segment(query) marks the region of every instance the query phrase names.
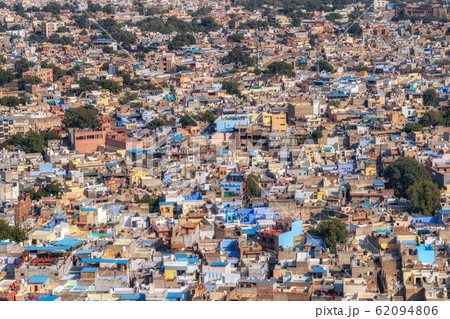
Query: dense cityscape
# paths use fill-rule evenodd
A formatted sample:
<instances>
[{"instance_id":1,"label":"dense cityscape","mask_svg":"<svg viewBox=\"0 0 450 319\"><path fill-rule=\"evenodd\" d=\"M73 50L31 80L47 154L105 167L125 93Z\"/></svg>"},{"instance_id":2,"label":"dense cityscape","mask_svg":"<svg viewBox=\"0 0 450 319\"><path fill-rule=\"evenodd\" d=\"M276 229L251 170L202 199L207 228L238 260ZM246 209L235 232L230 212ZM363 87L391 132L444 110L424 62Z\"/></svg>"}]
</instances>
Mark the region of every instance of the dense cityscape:
<instances>
[{"instance_id":1,"label":"dense cityscape","mask_svg":"<svg viewBox=\"0 0 450 319\"><path fill-rule=\"evenodd\" d=\"M0 3L0 301L448 301L450 290L450 18L448 2L321 0L174 0L105 0L81 1L13 0Z\"/></svg>"}]
</instances>

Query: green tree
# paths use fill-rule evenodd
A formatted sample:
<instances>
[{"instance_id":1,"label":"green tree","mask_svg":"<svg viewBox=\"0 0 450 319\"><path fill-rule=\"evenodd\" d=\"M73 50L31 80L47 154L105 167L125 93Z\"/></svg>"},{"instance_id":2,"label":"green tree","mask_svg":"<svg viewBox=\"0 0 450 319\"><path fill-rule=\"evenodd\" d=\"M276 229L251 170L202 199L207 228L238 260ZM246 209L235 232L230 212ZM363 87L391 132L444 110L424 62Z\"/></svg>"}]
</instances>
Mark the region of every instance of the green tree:
<instances>
[{"instance_id":1,"label":"green tree","mask_svg":"<svg viewBox=\"0 0 450 319\"><path fill-rule=\"evenodd\" d=\"M359 23L355 23L348 29L348 33L355 37L361 37L363 33L363 31Z\"/></svg>"},{"instance_id":2,"label":"green tree","mask_svg":"<svg viewBox=\"0 0 450 319\"><path fill-rule=\"evenodd\" d=\"M113 19L112 18L108 18L103 20L99 21L99 23L103 29L104 28L111 36L111 37L117 41L122 43L122 46L129 46L136 43L137 39L135 35L131 32L123 30L119 24Z\"/></svg>"},{"instance_id":3,"label":"green tree","mask_svg":"<svg viewBox=\"0 0 450 319\"><path fill-rule=\"evenodd\" d=\"M408 123L404 126L404 130L406 133L415 132L422 132L423 130L423 126L420 124L412 123Z\"/></svg>"},{"instance_id":4,"label":"green tree","mask_svg":"<svg viewBox=\"0 0 450 319\"><path fill-rule=\"evenodd\" d=\"M43 8L42 6L42 11L51 13L52 15L56 16L60 14L61 7L59 3L53 2L48 2Z\"/></svg>"},{"instance_id":5,"label":"green tree","mask_svg":"<svg viewBox=\"0 0 450 319\"><path fill-rule=\"evenodd\" d=\"M80 88L86 91L91 91L96 90L98 89L98 85L87 77L82 77L78 82Z\"/></svg>"},{"instance_id":6,"label":"green tree","mask_svg":"<svg viewBox=\"0 0 450 319\"><path fill-rule=\"evenodd\" d=\"M61 188L59 183L55 180L50 183L48 183L44 186L43 191L45 196L59 196L59 195L61 192Z\"/></svg>"},{"instance_id":7,"label":"green tree","mask_svg":"<svg viewBox=\"0 0 450 319\"><path fill-rule=\"evenodd\" d=\"M122 88L119 83L119 82L112 80L101 80L99 83L102 88L107 89L113 94L119 94L122 92Z\"/></svg>"},{"instance_id":8,"label":"green tree","mask_svg":"<svg viewBox=\"0 0 450 319\"><path fill-rule=\"evenodd\" d=\"M19 78L21 78L23 73L28 71L34 64L33 62L30 62L24 58L22 58L20 59L15 61L14 66L14 72L16 73L16 77Z\"/></svg>"},{"instance_id":9,"label":"green tree","mask_svg":"<svg viewBox=\"0 0 450 319\"><path fill-rule=\"evenodd\" d=\"M65 36L63 36L58 39L57 43L63 45L72 45L73 43L73 41L71 37Z\"/></svg>"},{"instance_id":10,"label":"green tree","mask_svg":"<svg viewBox=\"0 0 450 319\"><path fill-rule=\"evenodd\" d=\"M33 131L28 131L26 135L21 144L22 150L26 153L40 153L43 151L43 147L45 142L44 138L39 132Z\"/></svg>"},{"instance_id":11,"label":"green tree","mask_svg":"<svg viewBox=\"0 0 450 319\"><path fill-rule=\"evenodd\" d=\"M260 192L260 180L258 176L253 174L251 174L247 176L246 181L246 195L248 198L252 198L258 196Z\"/></svg>"},{"instance_id":12,"label":"green tree","mask_svg":"<svg viewBox=\"0 0 450 319\"><path fill-rule=\"evenodd\" d=\"M429 89L423 93L423 101L424 105L429 106L436 106L438 103L438 96L437 92L433 89Z\"/></svg>"},{"instance_id":13,"label":"green tree","mask_svg":"<svg viewBox=\"0 0 450 319\"><path fill-rule=\"evenodd\" d=\"M31 200L35 200L37 201L41 199L41 198L45 196L42 188L40 187L36 190L33 188L24 189L26 190L24 191L30 194L30 196Z\"/></svg>"},{"instance_id":14,"label":"green tree","mask_svg":"<svg viewBox=\"0 0 450 319\"><path fill-rule=\"evenodd\" d=\"M142 52L139 52L135 54L135 58L141 61L143 61L145 59L146 55L146 54Z\"/></svg>"},{"instance_id":15,"label":"green tree","mask_svg":"<svg viewBox=\"0 0 450 319\"><path fill-rule=\"evenodd\" d=\"M76 65L73 67L68 70L67 69L67 74L71 76L75 74L77 72L81 70L81 67L78 65Z\"/></svg>"},{"instance_id":16,"label":"green tree","mask_svg":"<svg viewBox=\"0 0 450 319\"><path fill-rule=\"evenodd\" d=\"M134 102L130 103L130 108L132 108L139 109L143 107L143 103L141 102Z\"/></svg>"},{"instance_id":17,"label":"green tree","mask_svg":"<svg viewBox=\"0 0 450 319\"><path fill-rule=\"evenodd\" d=\"M208 15L212 10L212 8L210 7L201 7L201 8L191 14L192 17L196 17Z\"/></svg>"},{"instance_id":18,"label":"green tree","mask_svg":"<svg viewBox=\"0 0 450 319\"><path fill-rule=\"evenodd\" d=\"M29 131L24 137L20 134L16 134L11 136L6 142L7 145L21 146L22 150L26 153L41 153L43 149L46 142L50 139L60 139L59 135L53 130L37 132L35 131Z\"/></svg>"},{"instance_id":19,"label":"green tree","mask_svg":"<svg viewBox=\"0 0 450 319\"><path fill-rule=\"evenodd\" d=\"M7 83L11 82L14 78L14 74L11 71L0 68L0 86L2 86Z\"/></svg>"},{"instance_id":20,"label":"green tree","mask_svg":"<svg viewBox=\"0 0 450 319\"><path fill-rule=\"evenodd\" d=\"M64 121L67 128L87 128L94 129L99 127L100 123L97 115L99 111L94 107L90 105L85 105L77 108L69 109L65 111L65 119Z\"/></svg>"},{"instance_id":21,"label":"green tree","mask_svg":"<svg viewBox=\"0 0 450 319\"><path fill-rule=\"evenodd\" d=\"M438 126L445 125L445 120L441 112L432 110L427 112L426 112L419 121L419 125L420 124L424 126Z\"/></svg>"},{"instance_id":22,"label":"green tree","mask_svg":"<svg viewBox=\"0 0 450 319\"><path fill-rule=\"evenodd\" d=\"M30 76L22 78L18 81L18 89L21 90L25 90L27 84L41 84L42 82L43 81L39 78L34 76Z\"/></svg>"},{"instance_id":23,"label":"green tree","mask_svg":"<svg viewBox=\"0 0 450 319\"><path fill-rule=\"evenodd\" d=\"M24 242L26 239L26 231L19 226L18 225L14 226L11 226L7 224L4 220L0 220L0 240L5 240L7 239L18 243L20 242Z\"/></svg>"},{"instance_id":24,"label":"green tree","mask_svg":"<svg viewBox=\"0 0 450 319\"><path fill-rule=\"evenodd\" d=\"M349 233L347 229L347 225L338 219L334 218L326 220L320 222L317 228L311 230L310 233L318 235L323 238L326 245L330 250L331 253L336 253L336 246L338 243L342 244L346 243L349 235Z\"/></svg>"},{"instance_id":25,"label":"green tree","mask_svg":"<svg viewBox=\"0 0 450 319\"><path fill-rule=\"evenodd\" d=\"M23 136L20 134L16 134L11 136L10 137L7 141L8 146L9 145L13 145L17 146L22 144L23 140Z\"/></svg>"},{"instance_id":26,"label":"green tree","mask_svg":"<svg viewBox=\"0 0 450 319\"><path fill-rule=\"evenodd\" d=\"M61 26L59 27L58 28L56 32L58 33L62 33L67 32L70 30L65 26Z\"/></svg>"},{"instance_id":27,"label":"green tree","mask_svg":"<svg viewBox=\"0 0 450 319\"><path fill-rule=\"evenodd\" d=\"M149 122L147 126L149 130L153 131L154 130L160 128L164 126L168 126L170 124L165 120L160 118L156 118Z\"/></svg>"},{"instance_id":28,"label":"green tree","mask_svg":"<svg viewBox=\"0 0 450 319\"><path fill-rule=\"evenodd\" d=\"M292 18L292 21L291 26L294 27L301 27L302 23L302 20L300 18L296 17Z\"/></svg>"},{"instance_id":29,"label":"green tree","mask_svg":"<svg viewBox=\"0 0 450 319\"><path fill-rule=\"evenodd\" d=\"M6 106L10 107L14 107L20 105L21 103L20 99L14 96L7 96L0 98L0 104Z\"/></svg>"},{"instance_id":30,"label":"green tree","mask_svg":"<svg viewBox=\"0 0 450 319\"><path fill-rule=\"evenodd\" d=\"M39 32L32 33L29 35L28 40L28 41L33 42L42 43L47 42L47 38L45 36L42 32L38 31Z\"/></svg>"},{"instance_id":31,"label":"green tree","mask_svg":"<svg viewBox=\"0 0 450 319\"><path fill-rule=\"evenodd\" d=\"M136 203L147 203L149 206L149 213L154 213L156 208L159 206L159 201L157 198L147 197L143 197L145 198L138 199L137 198Z\"/></svg>"},{"instance_id":32,"label":"green tree","mask_svg":"<svg viewBox=\"0 0 450 319\"><path fill-rule=\"evenodd\" d=\"M191 23L191 27L192 31L197 33L200 32L204 32L206 33L219 30L222 27L211 17L205 17L200 20L200 22L196 21L198 20L193 20Z\"/></svg>"},{"instance_id":33,"label":"green tree","mask_svg":"<svg viewBox=\"0 0 450 319\"><path fill-rule=\"evenodd\" d=\"M194 120L193 116L187 113L181 117L180 122L183 128L187 127L188 126L196 126L197 124L196 120Z\"/></svg>"},{"instance_id":34,"label":"green tree","mask_svg":"<svg viewBox=\"0 0 450 319\"><path fill-rule=\"evenodd\" d=\"M60 136L56 133L54 129L52 129L50 130L41 132L41 133L43 136L45 141L51 140L60 139Z\"/></svg>"},{"instance_id":35,"label":"green tree","mask_svg":"<svg viewBox=\"0 0 450 319\"><path fill-rule=\"evenodd\" d=\"M320 60L319 63L319 67L320 71L324 71L328 73L332 73L334 72L334 68L332 64L325 60Z\"/></svg>"},{"instance_id":36,"label":"green tree","mask_svg":"<svg viewBox=\"0 0 450 319\"><path fill-rule=\"evenodd\" d=\"M222 89L223 89L228 93L226 94L238 95L239 97L240 93L239 86L239 82L238 82L234 80L229 80L231 81L223 81L222 84Z\"/></svg>"},{"instance_id":37,"label":"green tree","mask_svg":"<svg viewBox=\"0 0 450 319\"><path fill-rule=\"evenodd\" d=\"M201 121L209 124L210 125L214 124L215 121L217 117L214 112L210 111L205 111L207 112L203 113L201 117L200 116Z\"/></svg>"},{"instance_id":38,"label":"green tree","mask_svg":"<svg viewBox=\"0 0 450 319\"><path fill-rule=\"evenodd\" d=\"M385 176L387 180L386 186L389 188L394 189L395 195L398 197L404 197L406 190L415 183L418 182L427 181L431 180L431 174L420 164L414 159L409 157L400 157L388 166L385 172Z\"/></svg>"},{"instance_id":39,"label":"green tree","mask_svg":"<svg viewBox=\"0 0 450 319\"><path fill-rule=\"evenodd\" d=\"M252 66L255 64L254 60L251 58L249 54L243 51L242 50L241 46L237 45L223 58L223 62L227 64L230 63L238 64L239 63L244 64L242 65Z\"/></svg>"},{"instance_id":40,"label":"green tree","mask_svg":"<svg viewBox=\"0 0 450 319\"><path fill-rule=\"evenodd\" d=\"M11 227L10 234L9 240L10 238L10 240L18 243L23 242L27 239L27 233L23 228L18 225L14 225L16 226Z\"/></svg>"},{"instance_id":41,"label":"green tree","mask_svg":"<svg viewBox=\"0 0 450 319\"><path fill-rule=\"evenodd\" d=\"M83 29L87 29L90 27L89 16L86 14L82 14L84 15L77 15L72 17L72 19L75 23L78 28Z\"/></svg>"},{"instance_id":42,"label":"green tree","mask_svg":"<svg viewBox=\"0 0 450 319\"><path fill-rule=\"evenodd\" d=\"M110 4L107 5L102 8L102 11L107 14L114 14L115 12L115 8Z\"/></svg>"},{"instance_id":43,"label":"green tree","mask_svg":"<svg viewBox=\"0 0 450 319\"><path fill-rule=\"evenodd\" d=\"M410 211L413 213L421 214L425 216L432 216L435 214L436 210L440 208L440 201L441 193L437 185L433 182L429 180L418 182L408 187L405 193L406 197L409 201L410 207Z\"/></svg>"},{"instance_id":44,"label":"green tree","mask_svg":"<svg viewBox=\"0 0 450 319\"><path fill-rule=\"evenodd\" d=\"M289 76L291 77L295 75L293 71L292 65L286 62L282 61L276 61L271 63L270 63L267 68L268 73L274 75L284 75Z\"/></svg>"},{"instance_id":45,"label":"green tree","mask_svg":"<svg viewBox=\"0 0 450 319\"><path fill-rule=\"evenodd\" d=\"M259 29L257 30L263 29L267 29L269 24L268 23L267 21L255 20L248 20L247 22L239 24L239 29L255 29L253 30Z\"/></svg>"},{"instance_id":46,"label":"green tree","mask_svg":"<svg viewBox=\"0 0 450 319\"><path fill-rule=\"evenodd\" d=\"M354 22L354 21L359 19L363 16L364 12L357 10L352 11L349 15L348 13L348 18L350 22Z\"/></svg>"},{"instance_id":47,"label":"green tree","mask_svg":"<svg viewBox=\"0 0 450 319\"><path fill-rule=\"evenodd\" d=\"M228 37L228 41L232 42L241 43L241 41L245 38L243 34L239 33L235 33L233 34Z\"/></svg>"},{"instance_id":48,"label":"green tree","mask_svg":"<svg viewBox=\"0 0 450 319\"><path fill-rule=\"evenodd\" d=\"M60 184L56 181L52 181L52 182L45 184L45 186L44 187L40 187L36 190L32 188L26 189L26 192L30 194L30 198L33 200L39 200L43 198L44 197L52 196L59 197L60 194L62 190L61 189Z\"/></svg>"},{"instance_id":49,"label":"green tree","mask_svg":"<svg viewBox=\"0 0 450 319\"><path fill-rule=\"evenodd\" d=\"M184 46L192 45L196 43L195 37L191 34L185 33L180 33L182 34L178 34L169 42L168 47L169 50L179 50Z\"/></svg>"},{"instance_id":50,"label":"green tree","mask_svg":"<svg viewBox=\"0 0 450 319\"><path fill-rule=\"evenodd\" d=\"M311 137L315 140L319 139L323 137L323 135L322 131L318 130L316 130L312 132Z\"/></svg>"},{"instance_id":51,"label":"green tree","mask_svg":"<svg viewBox=\"0 0 450 319\"><path fill-rule=\"evenodd\" d=\"M102 65L102 70L104 71L108 71L110 63L108 62L104 62Z\"/></svg>"},{"instance_id":52,"label":"green tree","mask_svg":"<svg viewBox=\"0 0 450 319\"><path fill-rule=\"evenodd\" d=\"M326 14L326 19L329 21L333 22L334 23L335 23L337 19L338 20L342 18L342 14L341 16L339 13L335 13L333 12L331 13L327 15Z\"/></svg>"},{"instance_id":53,"label":"green tree","mask_svg":"<svg viewBox=\"0 0 450 319\"><path fill-rule=\"evenodd\" d=\"M126 95L124 98L119 100L119 103L122 105L128 104L133 101L137 99L138 97L139 96L135 93L131 93L131 94Z\"/></svg>"},{"instance_id":54,"label":"green tree","mask_svg":"<svg viewBox=\"0 0 450 319\"><path fill-rule=\"evenodd\" d=\"M87 1L88 6L87 9L90 12L97 12L102 10L102 6L101 5L97 3L93 3L92 1Z\"/></svg>"},{"instance_id":55,"label":"green tree","mask_svg":"<svg viewBox=\"0 0 450 319\"><path fill-rule=\"evenodd\" d=\"M102 52L108 54L114 54L115 52L115 50L110 46L106 46L102 48Z\"/></svg>"}]
</instances>

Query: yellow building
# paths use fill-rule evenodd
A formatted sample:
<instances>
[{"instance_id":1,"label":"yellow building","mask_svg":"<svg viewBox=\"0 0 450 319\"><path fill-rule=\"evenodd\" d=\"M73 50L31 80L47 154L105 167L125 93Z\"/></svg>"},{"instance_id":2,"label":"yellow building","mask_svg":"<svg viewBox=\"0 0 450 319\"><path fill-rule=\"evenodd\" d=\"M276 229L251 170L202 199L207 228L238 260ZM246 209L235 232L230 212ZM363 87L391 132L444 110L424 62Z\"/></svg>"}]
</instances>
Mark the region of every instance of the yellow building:
<instances>
[{"instance_id":1,"label":"yellow building","mask_svg":"<svg viewBox=\"0 0 450 319\"><path fill-rule=\"evenodd\" d=\"M325 200L325 192L317 191L319 192L315 192L313 195L313 199L316 200Z\"/></svg>"},{"instance_id":2,"label":"yellow building","mask_svg":"<svg viewBox=\"0 0 450 319\"><path fill-rule=\"evenodd\" d=\"M271 129L273 132L282 133L286 132L287 131L286 114L287 113L281 113L277 114L272 114L271 121Z\"/></svg>"},{"instance_id":3,"label":"yellow building","mask_svg":"<svg viewBox=\"0 0 450 319\"><path fill-rule=\"evenodd\" d=\"M275 113L277 114L263 112L265 113L257 113L250 116L250 123L254 123L255 121L259 120L262 125L266 127L268 127L274 132L286 132L287 128L287 118L285 113Z\"/></svg>"},{"instance_id":4,"label":"yellow building","mask_svg":"<svg viewBox=\"0 0 450 319\"><path fill-rule=\"evenodd\" d=\"M365 169L364 171L366 176L376 176L377 174L376 162L372 161L368 161L366 162L365 163Z\"/></svg>"},{"instance_id":5,"label":"yellow building","mask_svg":"<svg viewBox=\"0 0 450 319\"><path fill-rule=\"evenodd\" d=\"M29 244L32 245L42 245L45 243L51 242L56 240L56 237L55 232L49 229L35 229L28 235L29 239Z\"/></svg>"},{"instance_id":6,"label":"yellow building","mask_svg":"<svg viewBox=\"0 0 450 319\"><path fill-rule=\"evenodd\" d=\"M262 122L263 126L267 126L267 127L271 126L272 116L272 114L268 113L263 113L262 116Z\"/></svg>"},{"instance_id":7,"label":"yellow building","mask_svg":"<svg viewBox=\"0 0 450 319\"><path fill-rule=\"evenodd\" d=\"M388 119L389 117L390 121L396 124L403 126L405 125L405 117L403 113L401 112L394 112L394 111L388 114Z\"/></svg>"},{"instance_id":8,"label":"yellow building","mask_svg":"<svg viewBox=\"0 0 450 319\"><path fill-rule=\"evenodd\" d=\"M149 174L148 173L137 169L133 169L131 175L131 180L132 184L138 184L141 178L141 177L145 177Z\"/></svg>"},{"instance_id":9,"label":"yellow building","mask_svg":"<svg viewBox=\"0 0 450 319\"><path fill-rule=\"evenodd\" d=\"M55 33L58 29L60 27L64 26L64 23L59 21L54 21L56 22L46 22L45 25L45 31L46 37L49 37Z\"/></svg>"},{"instance_id":10,"label":"yellow building","mask_svg":"<svg viewBox=\"0 0 450 319\"><path fill-rule=\"evenodd\" d=\"M177 273L177 271L175 270L165 268L165 270L164 275L167 280L172 280L176 279Z\"/></svg>"},{"instance_id":11,"label":"yellow building","mask_svg":"<svg viewBox=\"0 0 450 319\"><path fill-rule=\"evenodd\" d=\"M159 205L160 210L161 214L164 218L173 218L173 212L174 206L172 202L160 202Z\"/></svg>"}]
</instances>

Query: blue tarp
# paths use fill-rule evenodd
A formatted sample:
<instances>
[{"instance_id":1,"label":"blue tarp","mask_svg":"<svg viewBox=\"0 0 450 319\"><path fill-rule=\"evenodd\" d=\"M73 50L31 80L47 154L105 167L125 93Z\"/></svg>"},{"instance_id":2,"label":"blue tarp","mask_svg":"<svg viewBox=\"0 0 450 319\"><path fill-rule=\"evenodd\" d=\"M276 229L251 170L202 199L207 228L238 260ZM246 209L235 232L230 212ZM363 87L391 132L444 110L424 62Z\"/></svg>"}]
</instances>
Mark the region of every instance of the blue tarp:
<instances>
[{"instance_id":1,"label":"blue tarp","mask_svg":"<svg viewBox=\"0 0 450 319\"><path fill-rule=\"evenodd\" d=\"M26 282L29 284L42 284L46 282L49 278L48 276L33 276Z\"/></svg>"},{"instance_id":2,"label":"blue tarp","mask_svg":"<svg viewBox=\"0 0 450 319\"><path fill-rule=\"evenodd\" d=\"M91 249L86 249L88 250L80 250L76 252L77 255L86 254L90 254L95 250Z\"/></svg>"},{"instance_id":3,"label":"blue tarp","mask_svg":"<svg viewBox=\"0 0 450 319\"><path fill-rule=\"evenodd\" d=\"M166 301L176 301L185 299L185 294L181 292L169 292L166 297Z\"/></svg>"},{"instance_id":4,"label":"blue tarp","mask_svg":"<svg viewBox=\"0 0 450 319\"><path fill-rule=\"evenodd\" d=\"M122 295L119 300L134 301L145 301L145 294L143 293L139 293L141 294L126 295Z\"/></svg>"},{"instance_id":5,"label":"blue tarp","mask_svg":"<svg viewBox=\"0 0 450 319\"><path fill-rule=\"evenodd\" d=\"M202 197L200 192L197 192L195 195L187 196L186 195L185 200L202 200Z\"/></svg>"},{"instance_id":6,"label":"blue tarp","mask_svg":"<svg viewBox=\"0 0 450 319\"><path fill-rule=\"evenodd\" d=\"M83 241L79 239L68 238L64 238L64 239L57 241L53 243L56 246L68 246L72 247L80 244L84 242Z\"/></svg>"},{"instance_id":7,"label":"blue tarp","mask_svg":"<svg viewBox=\"0 0 450 319\"><path fill-rule=\"evenodd\" d=\"M373 182L373 186L378 187L384 187L384 183L383 181L378 179L374 179Z\"/></svg>"},{"instance_id":8,"label":"blue tarp","mask_svg":"<svg viewBox=\"0 0 450 319\"><path fill-rule=\"evenodd\" d=\"M414 215L412 217L412 224L431 225L447 226L443 221L436 216L430 217L425 217Z\"/></svg>"},{"instance_id":9,"label":"blue tarp","mask_svg":"<svg viewBox=\"0 0 450 319\"><path fill-rule=\"evenodd\" d=\"M95 273L100 269L96 267L85 267L81 269L80 272L81 273Z\"/></svg>"},{"instance_id":10,"label":"blue tarp","mask_svg":"<svg viewBox=\"0 0 450 319\"><path fill-rule=\"evenodd\" d=\"M324 243L323 239L307 238L306 241L307 246L308 244L312 244L323 245Z\"/></svg>"},{"instance_id":11,"label":"blue tarp","mask_svg":"<svg viewBox=\"0 0 450 319\"><path fill-rule=\"evenodd\" d=\"M390 230L386 230L376 229L376 232L383 233L392 233L392 231Z\"/></svg>"},{"instance_id":12,"label":"blue tarp","mask_svg":"<svg viewBox=\"0 0 450 319\"><path fill-rule=\"evenodd\" d=\"M90 258L85 258L81 259L81 262L92 263L104 263L123 264L128 264L129 261L128 260L118 259L117 260L113 259L108 259Z\"/></svg>"},{"instance_id":13,"label":"blue tarp","mask_svg":"<svg viewBox=\"0 0 450 319\"><path fill-rule=\"evenodd\" d=\"M59 296L48 296L40 298L36 301L55 301L61 297Z\"/></svg>"},{"instance_id":14,"label":"blue tarp","mask_svg":"<svg viewBox=\"0 0 450 319\"><path fill-rule=\"evenodd\" d=\"M169 140L174 141L180 141L184 139L184 137L179 135L175 135L177 136L174 136Z\"/></svg>"},{"instance_id":15,"label":"blue tarp","mask_svg":"<svg viewBox=\"0 0 450 319\"><path fill-rule=\"evenodd\" d=\"M25 252L34 251L53 251L70 250L71 248L71 246L29 246L24 249Z\"/></svg>"},{"instance_id":16,"label":"blue tarp","mask_svg":"<svg viewBox=\"0 0 450 319\"><path fill-rule=\"evenodd\" d=\"M213 266L223 266L227 265L227 262L214 262L209 265Z\"/></svg>"},{"instance_id":17,"label":"blue tarp","mask_svg":"<svg viewBox=\"0 0 450 319\"><path fill-rule=\"evenodd\" d=\"M321 267L316 267L318 266L314 267L313 268L313 273L319 273L326 274L326 270Z\"/></svg>"}]
</instances>

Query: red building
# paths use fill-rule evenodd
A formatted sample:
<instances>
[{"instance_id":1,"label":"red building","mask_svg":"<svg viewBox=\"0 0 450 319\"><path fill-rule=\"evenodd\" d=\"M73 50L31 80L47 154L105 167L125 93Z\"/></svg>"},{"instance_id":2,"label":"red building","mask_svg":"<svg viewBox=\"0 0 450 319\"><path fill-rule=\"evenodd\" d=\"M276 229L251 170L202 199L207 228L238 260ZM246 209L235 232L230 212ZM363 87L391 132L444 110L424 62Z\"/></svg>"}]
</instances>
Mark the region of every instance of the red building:
<instances>
[{"instance_id":1,"label":"red building","mask_svg":"<svg viewBox=\"0 0 450 319\"><path fill-rule=\"evenodd\" d=\"M106 141L106 136L110 129L101 129L95 130L79 129L77 130L73 129L70 133L70 139L72 147L77 151L81 153L89 153L94 152L98 150L99 146L105 145Z\"/></svg>"},{"instance_id":2,"label":"red building","mask_svg":"<svg viewBox=\"0 0 450 319\"><path fill-rule=\"evenodd\" d=\"M40 79L44 83L49 83L53 82L53 69L51 68L42 68L38 65L37 65L32 68L32 69L28 71L23 73L23 77L36 77Z\"/></svg>"},{"instance_id":3,"label":"red building","mask_svg":"<svg viewBox=\"0 0 450 319\"><path fill-rule=\"evenodd\" d=\"M18 224L28 219L30 211L31 211L31 201L30 196L27 192L26 194L22 194L19 198L19 203L14 207L15 219L15 223Z\"/></svg>"}]
</instances>

